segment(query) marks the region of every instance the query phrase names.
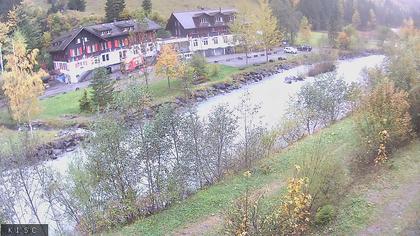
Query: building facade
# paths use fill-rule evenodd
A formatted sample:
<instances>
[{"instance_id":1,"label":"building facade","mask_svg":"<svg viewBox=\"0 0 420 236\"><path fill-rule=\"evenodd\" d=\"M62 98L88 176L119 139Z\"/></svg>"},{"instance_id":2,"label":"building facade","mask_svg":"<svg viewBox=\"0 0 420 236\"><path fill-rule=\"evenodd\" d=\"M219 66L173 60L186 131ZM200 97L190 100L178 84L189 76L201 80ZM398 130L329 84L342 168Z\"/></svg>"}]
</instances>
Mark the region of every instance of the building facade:
<instances>
[{"instance_id":1,"label":"building facade","mask_svg":"<svg viewBox=\"0 0 420 236\"><path fill-rule=\"evenodd\" d=\"M175 39L171 39L178 44L181 42L188 42L188 47L191 53L182 52L182 54L187 56L192 53L200 53L205 57L222 55L234 53L234 47L235 45L233 36L229 30L229 26L235 19L236 9L222 9L214 10L202 9L196 11L176 12L172 13L165 28L167 29Z\"/></svg>"},{"instance_id":2,"label":"building facade","mask_svg":"<svg viewBox=\"0 0 420 236\"><path fill-rule=\"evenodd\" d=\"M53 40L52 44L49 50L53 60L54 65L54 69L66 75L71 83L78 82L85 74L94 69L101 67L108 67L119 64L122 62L129 62L133 60L141 60L145 57L151 57L156 55L158 51L158 46L156 42L156 31L162 27L152 21L146 19L145 22L138 23L134 20L120 21L84 27L70 31Z\"/></svg>"}]
</instances>

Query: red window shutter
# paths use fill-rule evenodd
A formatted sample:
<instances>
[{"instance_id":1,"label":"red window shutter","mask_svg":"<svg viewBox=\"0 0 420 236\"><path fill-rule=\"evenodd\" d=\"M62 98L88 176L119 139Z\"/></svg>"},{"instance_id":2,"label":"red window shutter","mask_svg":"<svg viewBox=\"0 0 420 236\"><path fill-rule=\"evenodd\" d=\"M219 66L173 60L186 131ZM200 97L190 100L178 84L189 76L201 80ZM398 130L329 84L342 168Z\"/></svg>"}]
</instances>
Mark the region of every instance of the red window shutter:
<instances>
[{"instance_id":1,"label":"red window shutter","mask_svg":"<svg viewBox=\"0 0 420 236\"><path fill-rule=\"evenodd\" d=\"M91 53L91 46L86 46L86 51L87 53Z\"/></svg>"},{"instance_id":2,"label":"red window shutter","mask_svg":"<svg viewBox=\"0 0 420 236\"><path fill-rule=\"evenodd\" d=\"M83 48L81 47L79 47L79 55L83 54Z\"/></svg>"},{"instance_id":3,"label":"red window shutter","mask_svg":"<svg viewBox=\"0 0 420 236\"><path fill-rule=\"evenodd\" d=\"M112 47L112 42L110 41L108 41L108 49L111 49Z\"/></svg>"},{"instance_id":4,"label":"red window shutter","mask_svg":"<svg viewBox=\"0 0 420 236\"><path fill-rule=\"evenodd\" d=\"M114 43L115 48L118 48L119 46L119 41L117 40L115 40Z\"/></svg>"},{"instance_id":5,"label":"red window shutter","mask_svg":"<svg viewBox=\"0 0 420 236\"><path fill-rule=\"evenodd\" d=\"M74 57L74 49L70 49L69 51L70 57Z\"/></svg>"},{"instance_id":6,"label":"red window shutter","mask_svg":"<svg viewBox=\"0 0 420 236\"><path fill-rule=\"evenodd\" d=\"M96 51L99 51L99 44L97 44L99 43L95 44L96 48L95 52Z\"/></svg>"},{"instance_id":7,"label":"red window shutter","mask_svg":"<svg viewBox=\"0 0 420 236\"><path fill-rule=\"evenodd\" d=\"M124 44L126 47L129 43L127 38L125 39L124 40Z\"/></svg>"}]
</instances>

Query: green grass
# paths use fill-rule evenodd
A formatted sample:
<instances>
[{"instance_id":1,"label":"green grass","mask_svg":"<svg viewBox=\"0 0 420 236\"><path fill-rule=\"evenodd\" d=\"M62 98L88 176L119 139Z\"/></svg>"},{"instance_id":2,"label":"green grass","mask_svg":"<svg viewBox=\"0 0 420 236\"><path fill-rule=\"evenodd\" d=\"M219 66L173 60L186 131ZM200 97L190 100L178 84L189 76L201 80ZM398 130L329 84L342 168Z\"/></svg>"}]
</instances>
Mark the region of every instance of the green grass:
<instances>
[{"instance_id":1,"label":"green grass","mask_svg":"<svg viewBox=\"0 0 420 236\"><path fill-rule=\"evenodd\" d=\"M313 46L318 46L321 39L327 37L327 33L326 32L322 32L314 31L311 33L311 37L309 43L309 44ZM298 37L296 41L298 44L302 44L304 43L301 37L298 34Z\"/></svg>"},{"instance_id":2,"label":"green grass","mask_svg":"<svg viewBox=\"0 0 420 236\"><path fill-rule=\"evenodd\" d=\"M42 109L42 111L38 117L40 119L48 119L57 118L63 115L70 114L80 114L79 105L79 101L83 94L83 90L77 90L79 91L74 91L52 97L45 99L40 102Z\"/></svg>"},{"instance_id":3,"label":"green grass","mask_svg":"<svg viewBox=\"0 0 420 236\"><path fill-rule=\"evenodd\" d=\"M170 101L177 97L183 96L183 90L181 80L177 79L170 79L171 89L168 88L168 84L166 79L161 79L151 83L149 87L153 98L153 102L156 104ZM219 67L219 74L216 76L210 77L208 82L194 86L193 89L203 89L217 83L232 81L232 75L240 71L238 68L224 65L214 65ZM209 67L213 66L211 63Z\"/></svg>"},{"instance_id":4,"label":"green grass","mask_svg":"<svg viewBox=\"0 0 420 236\"><path fill-rule=\"evenodd\" d=\"M293 168L294 164L299 164L306 156L302 154L309 152L316 145L321 145L322 149L330 153L334 153L333 158L342 158L342 153L349 153L357 147L357 143L354 138L354 131L353 124L351 119L346 119L312 136L307 137L301 141L291 146L279 154L264 159L257 165L256 169L250 178L246 178L239 174L228 177L222 182L214 185L205 190L200 191L187 200L177 204L167 210L136 222L117 231L109 234L126 235L164 235L174 231L188 224L196 222L204 217L221 211L231 204L231 202L243 193L249 185L252 188L261 188L274 181L285 182ZM260 164L268 164L272 170L269 174L264 175L259 169Z\"/></svg>"},{"instance_id":5,"label":"green grass","mask_svg":"<svg viewBox=\"0 0 420 236\"><path fill-rule=\"evenodd\" d=\"M252 7L257 6L257 1L251 0L239 0L227 2L223 0L204 1L190 0L185 0L181 1L177 0L152 0L153 11L158 12L161 16L165 18L169 18L170 14L174 11L179 11L186 10L197 9L198 6L203 7L217 9L220 7L226 8L231 7L239 7L245 5ZM86 0L86 13L94 15L104 15L104 9L106 0ZM141 8L142 0L126 0L126 5L128 9L132 10L137 8ZM25 2L32 3L39 6L47 6L47 0L25 0Z\"/></svg>"},{"instance_id":6,"label":"green grass","mask_svg":"<svg viewBox=\"0 0 420 236\"><path fill-rule=\"evenodd\" d=\"M0 127L0 152L5 152L12 151L6 147L10 147L9 143L17 143L18 140L24 137L25 133ZM39 145L40 144L46 143L54 139L55 135L57 134L57 130L47 130L49 131L41 130L34 130L33 133Z\"/></svg>"}]
</instances>

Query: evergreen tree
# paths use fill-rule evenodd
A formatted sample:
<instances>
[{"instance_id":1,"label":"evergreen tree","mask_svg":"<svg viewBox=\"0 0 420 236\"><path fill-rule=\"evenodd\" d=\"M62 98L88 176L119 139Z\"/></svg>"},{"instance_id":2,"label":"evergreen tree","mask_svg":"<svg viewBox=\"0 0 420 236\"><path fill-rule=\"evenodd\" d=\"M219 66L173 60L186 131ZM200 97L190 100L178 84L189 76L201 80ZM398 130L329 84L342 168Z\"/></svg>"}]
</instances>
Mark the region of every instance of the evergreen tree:
<instances>
[{"instance_id":1,"label":"evergreen tree","mask_svg":"<svg viewBox=\"0 0 420 236\"><path fill-rule=\"evenodd\" d=\"M105 12L106 20L109 22L120 19L120 16L123 11L125 7L125 0L107 0L106 3L105 8Z\"/></svg>"},{"instance_id":2,"label":"evergreen tree","mask_svg":"<svg viewBox=\"0 0 420 236\"><path fill-rule=\"evenodd\" d=\"M148 16L151 14L152 10L152 4L151 0L143 0L142 3L142 7L147 17Z\"/></svg>"},{"instance_id":3,"label":"evergreen tree","mask_svg":"<svg viewBox=\"0 0 420 236\"><path fill-rule=\"evenodd\" d=\"M92 109L91 104L91 100L86 89L85 89L82 97L79 101L79 104L80 112L90 112Z\"/></svg>"},{"instance_id":4,"label":"evergreen tree","mask_svg":"<svg viewBox=\"0 0 420 236\"><path fill-rule=\"evenodd\" d=\"M352 17L352 24L357 30L361 25L361 20L360 15L358 10L355 10L355 11Z\"/></svg>"},{"instance_id":5,"label":"evergreen tree","mask_svg":"<svg viewBox=\"0 0 420 236\"><path fill-rule=\"evenodd\" d=\"M341 21L342 17L339 2L335 0L328 0L327 2L329 3L330 9L328 23L328 34L329 44L334 47L338 46L337 45L337 41L338 35L341 30Z\"/></svg>"},{"instance_id":6,"label":"evergreen tree","mask_svg":"<svg viewBox=\"0 0 420 236\"><path fill-rule=\"evenodd\" d=\"M289 0L275 0L270 2L273 11L273 15L277 18L278 24L280 30L287 39L293 44L295 40L297 34L299 30L299 25L302 14L300 11L297 11Z\"/></svg>"},{"instance_id":7,"label":"evergreen tree","mask_svg":"<svg viewBox=\"0 0 420 236\"><path fill-rule=\"evenodd\" d=\"M110 79L110 78L105 68L99 68L94 71L94 75L90 86L91 86L93 90L92 95L92 101L93 109L97 110L102 111L109 105L113 102L114 88L114 81Z\"/></svg>"},{"instance_id":8,"label":"evergreen tree","mask_svg":"<svg viewBox=\"0 0 420 236\"><path fill-rule=\"evenodd\" d=\"M69 0L67 5L70 10L85 11L86 5L86 1L84 0Z\"/></svg>"}]
</instances>

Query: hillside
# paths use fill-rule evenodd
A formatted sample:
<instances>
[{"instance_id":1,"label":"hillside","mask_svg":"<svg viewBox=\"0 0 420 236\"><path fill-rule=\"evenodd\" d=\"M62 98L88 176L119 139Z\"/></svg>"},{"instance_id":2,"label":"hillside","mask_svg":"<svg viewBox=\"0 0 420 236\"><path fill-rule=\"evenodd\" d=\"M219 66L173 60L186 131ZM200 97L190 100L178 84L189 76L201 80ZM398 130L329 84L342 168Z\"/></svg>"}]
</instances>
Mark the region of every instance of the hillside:
<instances>
[{"instance_id":1,"label":"hillside","mask_svg":"<svg viewBox=\"0 0 420 236\"><path fill-rule=\"evenodd\" d=\"M202 0L198 1L194 0L185 0L181 1L177 0L152 0L153 10L157 12L164 17L168 17L174 11L179 11L198 8L199 7L214 8L225 7L239 7L245 4L256 5L258 1L256 0L236 0L230 1L218 0L206 1ZM104 8L106 0L86 0L87 4L86 11L87 13L96 14L104 14ZM142 0L126 0L127 8L129 9L133 9L141 7ZM25 0L25 2L30 3L35 5L44 6L48 5L46 0Z\"/></svg>"}]
</instances>

